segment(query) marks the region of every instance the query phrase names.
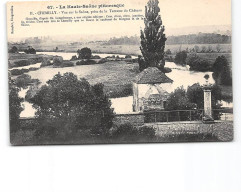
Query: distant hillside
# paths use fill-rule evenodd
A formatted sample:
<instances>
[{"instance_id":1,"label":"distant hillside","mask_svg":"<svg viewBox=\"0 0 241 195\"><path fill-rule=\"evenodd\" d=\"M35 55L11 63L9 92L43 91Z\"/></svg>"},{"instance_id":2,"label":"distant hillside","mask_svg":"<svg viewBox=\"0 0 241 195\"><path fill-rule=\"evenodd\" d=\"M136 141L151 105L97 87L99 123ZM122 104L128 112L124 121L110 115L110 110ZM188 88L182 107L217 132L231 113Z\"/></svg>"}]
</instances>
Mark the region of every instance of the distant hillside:
<instances>
[{"instance_id":1,"label":"distant hillside","mask_svg":"<svg viewBox=\"0 0 241 195\"><path fill-rule=\"evenodd\" d=\"M176 36L169 36L166 43L167 45L184 44L230 44L231 42L231 36L218 34L210 33L201 33L197 34L193 34Z\"/></svg>"},{"instance_id":2,"label":"distant hillside","mask_svg":"<svg viewBox=\"0 0 241 195\"><path fill-rule=\"evenodd\" d=\"M191 34L187 35L171 36L167 37L167 41L166 43L167 45L186 44L230 44L231 42L231 36L212 33L200 33L198 34ZM137 36L132 36L130 37L125 36L118 38L114 37L105 43L107 45L139 45L140 43L140 38Z\"/></svg>"},{"instance_id":3,"label":"distant hillside","mask_svg":"<svg viewBox=\"0 0 241 195\"><path fill-rule=\"evenodd\" d=\"M165 31L167 36L175 36L184 35L193 34L197 34L201 32L202 33L212 33L224 35L228 35L231 36L232 32L232 26L230 25L209 25L205 26L191 26L179 28L170 28L166 27Z\"/></svg>"}]
</instances>

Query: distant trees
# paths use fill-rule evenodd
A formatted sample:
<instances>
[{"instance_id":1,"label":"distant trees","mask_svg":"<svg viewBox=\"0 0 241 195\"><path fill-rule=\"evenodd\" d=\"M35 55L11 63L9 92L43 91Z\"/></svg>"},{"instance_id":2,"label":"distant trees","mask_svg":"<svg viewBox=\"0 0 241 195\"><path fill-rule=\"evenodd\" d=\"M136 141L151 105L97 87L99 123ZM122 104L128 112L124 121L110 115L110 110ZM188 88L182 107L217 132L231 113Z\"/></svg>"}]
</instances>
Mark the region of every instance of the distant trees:
<instances>
[{"instance_id":1,"label":"distant trees","mask_svg":"<svg viewBox=\"0 0 241 195\"><path fill-rule=\"evenodd\" d=\"M215 61L213 65L213 77L215 81L218 85L232 85L232 77L231 72L229 66L229 64L225 56L219 56Z\"/></svg>"},{"instance_id":2,"label":"distant trees","mask_svg":"<svg viewBox=\"0 0 241 195\"><path fill-rule=\"evenodd\" d=\"M13 46L9 51L9 53L18 53L18 48L15 46Z\"/></svg>"},{"instance_id":3,"label":"distant trees","mask_svg":"<svg viewBox=\"0 0 241 195\"><path fill-rule=\"evenodd\" d=\"M33 104L33 107L37 110L36 114L39 122L39 125L48 130L52 132L59 133L72 133L84 126L84 127L88 128L92 127L99 130L102 133L106 132L112 125L112 120L114 116L111 107L111 103L104 93L102 84L97 84L92 86L84 79L78 79L77 76L72 73L66 73L63 75L59 74L55 75L52 79L47 82L48 85L42 86L35 96L30 100Z\"/></svg>"},{"instance_id":4,"label":"distant trees","mask_svg":"<svg viewBox=\"0 0 241 195\"><path fill-rule=\"evenodd\" d=\"M110 39L110 40L105 43L108 45L138 45L140 41L139 37L135 36L127 37L128 36L124 36L119 38L114 37Z\"/></svg>"},{"instance_id":5,"label":"distant trees","mask_svg":"<svg viewBox=\"0 0 241 195\"><path fill-rule=\"evenodd\" d=\"M33 47L29 46L27 47L29 48L23 51L27 54L36 54L36 51Z\"/></svg>"},{"instance_id":6,"label":"distant trees","mask_svg":"<svg viewBox=\"0 0 241 195\"><path fill-rule=\"evenodd\" d=\"M231 36L212 33L201 33L197 34L193 34L176 36L169 36L166 43L169 45L182 44L231 44Z\"/></svg>"},{"instance_id":7,"label":"distant trees","mask_svg":"<svg viewBox=\"0 0 241 195\"><path fill-rule=\"evenodd\" d=\"M83 48L79 50L77 50L78 59L90 59L92 55L91 49L86 47L84 48Z\"/></svg>"},{"instance_id":8,"label":"distant trees","mask_svg":"<svg viewBox=\"0 0 241 195\"><path fill-rule=\"evenodd\" d=\"M144 19L145 26L144 30L141 30L141 46L140 48L143 58L139 58L140 71L144 67L158 67L161 71L165 72L164 67L165 63L164 59L165 51L164 52L165 48L166 37L164 33L165 29L163 25L162 24L161 16L159 14L160 10L159 5L158 7L159 1L157 0L149 0L146 7L145 12L145 21Z\"/></svg>"},{"instance_id":9,"label":"distant trees","mask_svg":"<svg viewBox=\"0 0 241 195\"><path fill-rule=\"evenodd\" d=\"M178 52L175 57L174 61L176 64L185 65L186 63L187 56L187 52L184 50L185 51Z\"/></svg>"}]
</instances>

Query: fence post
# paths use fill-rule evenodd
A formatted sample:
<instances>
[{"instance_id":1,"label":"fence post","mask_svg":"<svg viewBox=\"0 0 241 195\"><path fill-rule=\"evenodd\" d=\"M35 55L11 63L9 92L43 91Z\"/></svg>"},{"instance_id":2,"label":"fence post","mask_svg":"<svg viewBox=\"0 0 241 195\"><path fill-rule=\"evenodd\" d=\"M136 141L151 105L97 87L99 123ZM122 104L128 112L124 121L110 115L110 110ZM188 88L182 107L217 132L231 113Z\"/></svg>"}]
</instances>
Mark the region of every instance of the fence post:
<instances>
[{"instance_id":1,"label":"fence post","mask_svg":"<svg viewBox=\"0 0 241 195\"><path fill-rule=\"evenodd\" d=\"M167 112L167 123L169 121L168 119L169 115L168 117L169 112Z\"/></svg>"},{"instance_id":2,"label":"fence post","mask_svg":"<svg viewBox=\"0 0 241 195\"><path fill-rule=\"evenodd\" d=\"M180 121L180 111L178 111L178 121Z\"/></svg>"},{"instance_id":3,"label":"fence post","mask_svg":"<svg viewBox=\"0 0 241 195\"><path fill-rule=\"evenodd\" d=\"M155 124L157 122L156 113L155 111Z\"/></svg>"},{"instance_id":4,"label":"fence post","mask_svg":"<svg viewBox=\"0 0 241 195\"><path fill-rule=\"evenodd\" d=\"M191 113L192 111L190 109L189 113L190 111L190 120L191 122L191 117L192 117Z\"/></svg>"}]
</instances>

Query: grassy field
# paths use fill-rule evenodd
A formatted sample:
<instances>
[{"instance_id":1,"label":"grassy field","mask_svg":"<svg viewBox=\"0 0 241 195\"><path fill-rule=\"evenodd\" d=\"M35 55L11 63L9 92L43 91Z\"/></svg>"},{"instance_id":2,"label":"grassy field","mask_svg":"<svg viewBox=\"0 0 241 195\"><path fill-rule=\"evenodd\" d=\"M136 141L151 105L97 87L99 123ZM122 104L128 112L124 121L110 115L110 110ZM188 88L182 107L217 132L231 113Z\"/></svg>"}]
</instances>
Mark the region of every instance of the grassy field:
<instances>
[{"instance_id":1,"label":"grassy field","mask_svg":"<svg viewBox=\"0 0 241 195\"><path fill-rule=\"evenodd\" d=\"M99 83L103 83L104 85L104 89L107 95L112 98L118 97L122 97L132 95L132 82L135 77L139 72L138 65L137 63L129 64L124 61L112 61L108 62L104 63L106 64L95 65L99 68L95 71L85 77L91 84Z\"/></svg>"}]
</instances>

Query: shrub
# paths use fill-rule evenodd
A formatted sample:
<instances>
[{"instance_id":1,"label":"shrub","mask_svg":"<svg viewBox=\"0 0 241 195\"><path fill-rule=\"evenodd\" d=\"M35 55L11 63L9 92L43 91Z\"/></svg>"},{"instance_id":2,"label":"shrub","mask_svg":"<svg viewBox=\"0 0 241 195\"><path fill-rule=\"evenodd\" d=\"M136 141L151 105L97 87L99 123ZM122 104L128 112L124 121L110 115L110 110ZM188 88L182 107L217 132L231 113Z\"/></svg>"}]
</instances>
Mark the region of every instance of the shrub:
<instances>
[{"instance_id":1,"label":"shrub","mask_svg":"<svg viewBox=\"0 0 241 195\"><path fill-rule=\"evenodd\" d=\"M83 49L77 51L78 57L78 59L90 59L92 55L91 49L86 47L85 48L81 48Z\"/></svg>"},{"instance_id":2,"label":"shrub","mask_svg":"<svg viewBox=\"0 0 241 195\"><path fill-rule=\"evenodd\" d=\"M15 61L14 64L19 67L26 66L30 65L30 64L29 60L18 60L20 61Z\"/></svg>"},{"instance_id":3,"label":"shrub","mask_svg":"<svg viewBox=\"0 0 241 195\"><path fill-rule=\"evenodd\" d=\"M74 61L78 60L77 56L75 55L71 57L70 61Z\"/></svg>"},{"instance_id":4,"label":"shrub","mask_svg":"<svg viewBox=\"0 0 241 195\"><path fill-rule=\"evenodd\" d=\"M92 59L100 59L102 58L98 55L95 55L90 58Z\"/></svg>"},{"instance_id":5,"label":"shrub","mask_svg":"<svg viewBox=\"0 0 241 195\"><path fill-rule=\"evenodd\" d=\"M99 60L98 63L98 64L102 64L107 62L108 60L105 58L103 58Z\"/></svg>"},{"instance_id":6,"label":"shrub","mask_svg":"<svg viewBox=\"0 0 241 195\"><path fill-rule=\"evenodd\" d=\"M43 67L53 65L50 60L51 59L49 59L45 57L44 57L41 63L41 67Z\"/></svg>"},{"instance_id":7,"label":"shrub","mask_svg":"<svg viewBox=\"0 0 241 195\"><path fill-rule=\"evenodd\" d=\"M186 63L187 56L187 52L185 51L180 51L182 52L178 52L175 57L174 61L176 64L185 65Z\"/></svg>"},{"instance_id":8,"label":"shrub","mask_svg":"<svg viewBox=\"0 0 241 195\"><path fill-rule=\"evenodd\" d=\"M132 58L132 56L130 55L125 55L125 58L128 59Z\"/></svg>"},{"instance_id":9,"label":"shrub","mask_svg":"<svg viewBox=\"0 0 241 195\"><path fill-rule=\"evenodd\" d=\"M76 65L87 65L96 64L96 61L94 60L82 60L77 62L76 61Z\"/></svg>"},{"instance_id":10,"label":"shrub","mask_svg":"<svg viewBox=\"0 0 241 195\"><path fill-rule=\"evenodd\" d=\"M17 76L22 74L25 73L29 72L29 70L27 69L14 69L10 71L12 76Z\"/></svg>"},{"instance_id":11,"label":"shrub","mask_svg":"<svg viewBox=\"0 0 241 195\"><path fill-rule=\"evenodd\" d=\"M141 127L136 127L129 123L124 123L126 124L122 124L117 127L112 132L112 139L118 142L118 141L123 142L148 141L154 141L156 136L155 135L155 129L152 127L143 126Z\"/></svg>"},{"instance_id":12,"label":"shrub","mask_svg":"<svg viewBox=\"0 0 241 195\"><path fill-rule=\"evenodd\" d=\"M9 53L18 53L18 48L15 46L13 46L9 51Z\"/></svg>"},{"instance_id":13,"label":"shrub","mask_svg":"<svg viewBox=\"0 0 241 195\"><path fill-rule=\"evenodd\" d=\"M74 63L70 61L66 60L64 60L61 65L61 67L70 67L74 66Z\"/></svg>"},{"instance_id":14,"label":"shrub","mask_svg":"<svg viewBox=\"0 0 241 195\"><path fill-rule=\"evenodd\" d=\"M61 65L63 62L63 57L57 56L56 55L53 59L53 65L56 66L61 66Z\"/></svg>"}]
</instances>

